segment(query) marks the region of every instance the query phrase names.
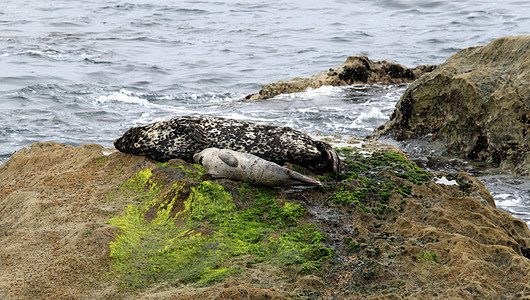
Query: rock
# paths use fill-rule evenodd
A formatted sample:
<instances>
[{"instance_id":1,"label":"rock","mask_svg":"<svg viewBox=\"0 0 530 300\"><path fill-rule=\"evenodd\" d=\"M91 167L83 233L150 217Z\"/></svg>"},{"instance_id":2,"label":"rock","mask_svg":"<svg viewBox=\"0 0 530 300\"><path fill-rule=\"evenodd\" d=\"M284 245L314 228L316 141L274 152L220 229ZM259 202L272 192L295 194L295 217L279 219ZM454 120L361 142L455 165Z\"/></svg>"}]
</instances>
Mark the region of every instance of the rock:
<instances>
[{"instance_id":1,"label":"rock","mask_svg":"<svg viewBox=\"0 0 530 300\"><path fill-rule=\"evenodd\" d=\"M350 56L341 66L324 71L309 78L295 78L288 81L279 81L263 86L259 92L246 97L247 100L258 100L271 98L281 94L302 92L309 88L318 88L325 85L340 86L359 84L377 83L390 84L406 83L411 82L425 73L433 70L436 66L428 65L423 65L410 69L399 64L387 61L371 61L367 56Z\"/></svg>"},{"instance_id":2,"label":"rock","mask_svg":"<svg viewBox=\"0 0 530 300\"><path fill-rule=\"evenodd\" d=\"M322 289L326 286L322 279L320 277L313 275L306 275L297 280L295 284L294 285L295 289L293 290L296 292L313 291L317 291Z\"/></svg>"},{"instance_id":3,"label":"rock","mask_svg":"<svg viewBox=\"0 0 530 300\"><path fill-rule=\"evenodd\" d=\"M35 143L18 151L0 166L0 299L63 298L82 298L103 299L116 294L118 290L116 285L102 279L109 267L109 242L115 239L117 228L106 224L109 216L122 212L122 204L107 199L117 186L143 168L155 166L144 158L115 152L107 156L108 150L99 145L85 145L78 147L53 143Z\"/></svg>"},{"instance_id":4,"label":"rock","mask_svg":"<svg viewBox=\"0 0 530 300\"><path fill-rule=\"evenodd\" d=\"M530 35L525 36L507 37L496 39L486 46L473 47L462 50L451 57L434 71L426 74L412 84L398 102L389 122L379 128L373 136L378 137L384 134L393 133L398 140L406 140L432 134L432 140L440 140L446 144L449 152L470 158L500 164L502 168L513 171L517 174L526 175L530 174Z\"/></svg>"},{"instance_id":5,"label":"rock","mask_svg":"<svg viewBox=\"0 0 530 300\"><path fill-rule=\"evenodd\" d=\"M457 185L438 184L432 181L433 175L419 168L390 146L367 156L365 148L339 148L347 166L346 174L322 174L323 189L286 189L255 187L224 179L214 180L203 175L204 169L176 159L163 164L133 155L110 151L98 145L74 147L52 143L38 143L17 152L0 168L0 299L52 298L171 299L398 299L406 298L443 299L463 298L498 299L524 298L530 296L530 231L524 222L495 208L490 195L480 181L464 173L455 174Z\"/></svg>"},{"instance_id":6,"label":"rock","mask_svg":"<svg viewBox=\"0 0 530 300\"><path fill-rule=\"evenodd\" d=\"M396 168L404 161L398 159L391 162L390 158L395 156L390 153L355 162L345 158L346 164L371 181L376 180L376 176L383 176L398 186L409 187L398 191L400 196L394 194L367 202L362 199L358 200L364 213L343 211L343 215L331 215L329 210L319 210L321 220L330 217L318 224L329 233L330 244L343 242L344 247L336 247L336 257L342 262L333 266L332 275L324 275L327 285L333 289L343 291L342 297L350 299L381 299L385 295L391 299L470 299L521 298L529 295L530 265L528 250L530 243L530 231L524 222L494 208L491 197L483 185L465 173L456 174L458 185L433 184L423 172L404 174ZM351 188L343 184L339 191L342 199L353 196L345 191L359 191L359 188ZM389 199L378 209L372 205L385 198ZM507 276L513 277L508 284L502 277ZM384 160L389 167L378 168ZM405 169L415 169L413 165L401 166ZM339 220L340 230L336 226L332 220ZM327 298L333 298L334 293L330 291ZM510 276L502 273L509 269ZM348 232L346 228L354 228L353 232ZM374 289L369 293L365 289ZM358 198L351 198L354 203Z\"/></svg>"},{"instance_id":7,"label":"rock","mask_svg":"<svg viewBox=\"0 0 530 300\"><path fill-rule=\"evenodd\" d=\"M260 300L280 300L287 299L280 294L280 293L266 289L255 288L250 286L244 285L240 285L238 286L230 287L223 290L213 299L216 300L224 300L237 299L246 300L244 299L253 300L251 299Z\"/></svg>"}]
</instances>

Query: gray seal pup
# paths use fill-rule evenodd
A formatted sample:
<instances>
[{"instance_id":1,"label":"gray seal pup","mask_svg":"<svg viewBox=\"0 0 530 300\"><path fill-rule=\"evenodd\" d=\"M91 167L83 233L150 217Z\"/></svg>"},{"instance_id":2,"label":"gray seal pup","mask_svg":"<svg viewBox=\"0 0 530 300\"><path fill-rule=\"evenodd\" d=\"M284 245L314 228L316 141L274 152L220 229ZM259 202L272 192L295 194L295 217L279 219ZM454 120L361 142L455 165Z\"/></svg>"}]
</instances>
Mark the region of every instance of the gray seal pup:
<instances>
[{"instance_id":1,"label":"gray seal pup","mask_svg":"<svg viewBox=\"0 0 530 300\"><path fill-rule=\"evenodd\" d=\"M298 185L321 186L322 184L318 181L286 168L282 167L275 163L263 159L251 154L238 152L233 150L213 148L207 148L198 153L193 156L195 162L201 164L206 169L206 173L215 178L225 178L238 181L246 182L258 185L271 186L294 186Z\"/></svg>"},{"instance_id":2,"label":"gray seal pup","mask_svg":"<svg viewBox=\"0 0 530 300\"><path fill-rule=\"evenodd\" d=\"M342 170L342 163L337 154L329 144L314 139L305 133L288 127L264 125L248 122L218 117L204 116L182 116L167 120L158 122L144 126L134 127L125 132L123 136L114 141L115 148L122 152L145 156L161 162L167 161L174 158L179 158L189 162L193 161L193 155L207 148L213 147L253 154L264 159L282 165L287 162L320 170L328 170L336 173Z\"/></svg>"}]
</instances>

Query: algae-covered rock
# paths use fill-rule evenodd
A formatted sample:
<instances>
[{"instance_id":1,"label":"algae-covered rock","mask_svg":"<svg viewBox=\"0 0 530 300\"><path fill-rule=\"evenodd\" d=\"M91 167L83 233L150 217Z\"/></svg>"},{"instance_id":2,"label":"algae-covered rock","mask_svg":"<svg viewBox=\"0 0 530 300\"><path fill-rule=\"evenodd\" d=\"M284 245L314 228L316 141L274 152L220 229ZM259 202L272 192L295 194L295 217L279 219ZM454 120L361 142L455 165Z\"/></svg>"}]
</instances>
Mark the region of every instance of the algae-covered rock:
<instances>
[{"instance_id":1,"label":"algae-covered rock","mask_svg":"<svg viewBox=\"0 0 530 300\"><path fill-rule=\"evenodd\" d=\"M530 174L530 36L505 37L495 40L486 46L468 48L458 52L432 72L426 74L411 85L398 102L389 122L377 131L375 136L393 132L398 140L404 140L432 134L432 140L441 140L446 144L450 152L471 158L501 164L502 168L514 170L518 174L526 175Z\"/></svg>"},{"instance_id":2,"label":"algae-covered rock","mask_svg":"<svg viewBox=\"0 0 530 300\"><path fill-rule=\"evenodd\" d=\"M325 85L342 86L356 84L379 83L389 84L406 83L411 82L418 78L426 72L432 71L436 66L424 65L410 69L399 64L387 61L371 61L367 56L351 56L339 67L333 68L315 75L309 78L294 78L288 81L279 81L265 85L258 93L246 96L246 100L258 100L272 98L280 94L302 92L309 88L318 88Z\"/></svg>"},{"instance_id":3,"label":"algae-covered rock","mask_svg":"<svg viewBox=\"0 0 530 300\"><path fill-rule=\"evenodd\" d=\"M338 182L328 204L319 210L320 225L329 236L330 242L339 244L334 255L341 259L324 278L331 287L322 297L328 299L403 299L475 299L523 298L530 296L530 262L529 258L530 232L524 222L494 208L491 197L483 185L464 173L455 174L458 185L452 186L431 182L432 174L425 172L396 152L375 153L364 155L342 149L349 177ZM332 202L339 205L334 211ZM337 228L333 218L341 225Z\"/></svg>"},{"instance_id":4,"label":"algae-covered rock","mask_svg":"<svg viewBox=\"0 0 530 300\"><path fill-rule=\"evenodd\" d=\"M350 148L337 149L347 166L344 173L318 175L324 186L316 188L277 188L259 187L223 179L214 180L204 174L204 168L178 160L161 163L94 145L75 147L51 143L38 143L18 151L0 169L0 298L13 299L234 299L343 299L398 298L451 299L455 298L507 299L529 297L530 291L530 232L525 223L495 208L490 195L481 182L464 173L450 174L459 185L443 185L433 181L434 175L420 168L389 146L370 154ZM307 175L316 176L302 167L290 166Z\"/></svg>"}]
</instances>

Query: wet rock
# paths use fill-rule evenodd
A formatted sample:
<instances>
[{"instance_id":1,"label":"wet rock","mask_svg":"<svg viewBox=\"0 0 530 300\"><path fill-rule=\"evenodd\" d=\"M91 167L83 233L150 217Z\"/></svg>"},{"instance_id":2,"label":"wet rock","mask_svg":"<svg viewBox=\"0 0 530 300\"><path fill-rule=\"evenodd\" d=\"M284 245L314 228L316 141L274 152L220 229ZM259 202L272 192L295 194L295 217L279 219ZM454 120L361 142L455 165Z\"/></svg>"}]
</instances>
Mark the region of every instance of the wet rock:
<instances>
[{"instance_id":1,"label":"wet rock","mask_svg":"<svg viewBox=\"0 0 530 300\"><path fill-rule=\"evenodd\" d=\"M465 49L452 56L434 71L426 74L411 85L399 101L390 121L376 131L374 138L391 132L399 140L406 140L432 134L432 140L444 141L451 153L474 159L500 164L502 168L513 171L518 174L526 175L530 173L530 48L530 36L523 36L499 38L486 46L473 47Z\"/></svg>"},{"instance_id":2,"label":"wet rock","mask_svg":"<svg viewBox=\"0 0 530 300\"><path fill-rule=\"evenodd\" d=\"M279 81L263 86L259 92L246 97L247 100L258 100L271 98L281 94L302 92L309 88L318 88L325 85L342 86L355 84L378 83L391 84L406 83L411 82L418 78L426 72L432 71L436 66L424 65L411 69L395 63L387 61L371 61L367 56L351 56L339 67L333 68L315 75L309 78L295 78L288 81Z\"/></svg>"}]
</instances>

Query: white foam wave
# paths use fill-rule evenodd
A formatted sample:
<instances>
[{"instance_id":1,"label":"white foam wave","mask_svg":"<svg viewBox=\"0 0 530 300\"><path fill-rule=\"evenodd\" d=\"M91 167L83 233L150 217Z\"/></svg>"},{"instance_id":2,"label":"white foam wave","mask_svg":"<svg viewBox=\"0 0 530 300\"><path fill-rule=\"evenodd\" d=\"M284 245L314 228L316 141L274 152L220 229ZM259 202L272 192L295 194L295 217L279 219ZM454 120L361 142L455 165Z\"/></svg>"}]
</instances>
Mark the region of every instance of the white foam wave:
<instances>
[{"instance_id":1,"label":"white foam wave","mask_svg":"<svg viewBox=\"0 0 530 300\"><path fill-rule=\"evenodd\" d=\"M498 194L494 192L491 193L494 199L498 206L503 207L512 207L525 206L523 205L521 197L513 193L502 193Z\"/></svg>"},{"instance_id":2,"label":"white foam wave","mask_svg":"<svg viewBox=\"0 0 530 300\"><path fill-rule=\"evenodd\" d=\"M247 121L252 122L265 124L270 123L270 119L268 118L258 117L262 113L259 111L254 112L256 113L248 114L244 114L237 112L228 112L221 115L219 114L210 114L213 115L230 119L234 119L243 121Z\"/></svg>"},{"instance_id":3,"label":"white foam wave","mask_svg":"<svg viewBox=\"0 0 530 300\"><path fill-rule=\"evenodd\" d=\"M444 176L440 178L435 178L435 182L439 184L450 185L457 185L459 184L455 181L457 180L448 180L446 176Z\"/></svg>"},{"instance_id":4,"label":"white foam wave","mask_svg":"<svg viewBox=\"0 0 530 300\"><path fill-rule=\"evenodd\" d=\"M317 88L307 88L306 91L302 92L283 94L278 95L273 98L275 100L311 100L317 97L325 97L334 95L343 94L345 89L345 87L327 85Z\"/></svg>"},{"instance_id":5,"label":"white foam wave","mask_svg":"<svg viewBox=\"0 0 530 300\"><path fill-rule=\"evenodd\" d=\"M209 91L202 93L186 93L180 96L179 97L185 100L201 103L228 103L232 102L237 101L243 98L243 96L239 94L235 93L221 93ZM174 95L168 98L170 99L174 99ZM164 99L163 97L159 99Z\"/></svg>"},{"instance_id":6,"label":"white foam wave","mask_svg":"<svg viewBox=\"0 0 530 300\"><path fill-rule=\"evenodd\" d=\"M96 104L97 103L118 102L134 104L148 104L149 102L148 100L140 98L137 95L130 91L123 89L122 89L118 92L113 92L107 95L102 95L95 99Z\"/></svg>"},{"instance_id":7,"label":"white foam wave","mask_svg":"<svg viewBox=\"0 0 530 300\"><path fill-rule=\"evenodd\" d=\"M372 107L370 112L361 112L356 118L349 126L351 128L355 129L359 129L363 128L365 129L369 129L368 125L366 121L369 120L378 119L383 119L387 117L376 107Z\"/></svg>"},{"instance_id":8,"label":"white foam wave","mask_svg":"<svg viewBox=\"0 0 530 300\"><path fill-rule=\"evenodd\" d=\"M113 148L106 148L108 149L103 149L102 151L102 155L107 156L111 155L113 153L117 152L117 150Z\"/></svg>"}]
</instances>

